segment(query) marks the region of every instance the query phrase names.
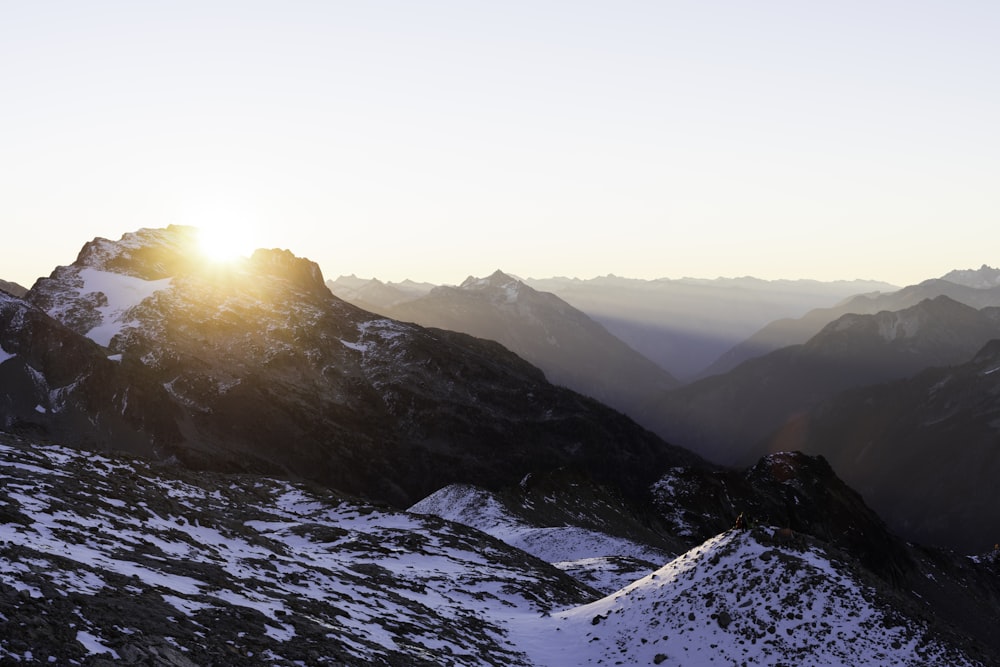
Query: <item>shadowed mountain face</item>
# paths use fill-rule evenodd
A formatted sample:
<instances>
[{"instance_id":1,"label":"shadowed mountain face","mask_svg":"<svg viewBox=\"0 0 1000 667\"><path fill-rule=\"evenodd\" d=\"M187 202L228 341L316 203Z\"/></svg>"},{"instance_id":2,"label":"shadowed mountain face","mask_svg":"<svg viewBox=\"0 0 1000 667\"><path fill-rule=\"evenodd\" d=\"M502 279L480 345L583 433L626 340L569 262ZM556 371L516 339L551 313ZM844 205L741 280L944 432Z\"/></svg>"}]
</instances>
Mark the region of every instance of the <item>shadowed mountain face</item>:
<instances>
[{"instance_id":1,"label":"shadowed mountain face","mask_svg":"<svg viewBox=\"0 0 1000 667\"><path fill-rule=\"evenodd\" d=\"M656 432L715 461L730 464L749 464L767 451L794 450L802 444L795 431L803 414L843 390L912 375L928 367L960 363L970 358L985 342L1000 335L1000 311L992 308L979 311L941 296L896 313L884 312L873 315L846 315L827 326L804 345L792 346L746 362L726 374L704 379L670 392L650 405L650 418L656 420ZM780 427L779 436L765 439Z\"/></svg>"},{"instance_id":2,"label":"shadowed mountain face","mask_svg":"<svg viewBox=\"0 0 1000 667\"><path fill-rule=\"evenodd\" d=\"M166 416L168 427L148 431L163 451L197 467L290 473L372 498L408 504L452 481L472 481L488 486L515 482L528 472L547 470L572 461L597 477L627 489L640 489L667 465L694 457L667 445L626 418L589 399L549 384L538 370L496 344L460 334L404 324L367 313L331 295L316 264L279 250L257 251L250 260L228 266L199 263L191 228L172 227L129 234L116 242L99 239L87 245L76 262L37 282L27 299L66 326L107 365L148 388L155 400L129 395L129 410ZM120 405L110 403L94 411L103 416ZM48 428L50 418L38 418L38 428Z\"/></svg>"},{"instance_id":3,"label":"shadowed mountain face","mask_svg":"<svg viewBox=\"0 0 1000 667\"><path fill-rule=\"evenodd\" d=\"M970 362L949 368L929 370L906 380L848 391L809 413L800 423L796 437L803 450L824 454L847 482L852 483L886 519L908 538L931 544L946 545L968 553L987 550L1000 540L1000 400L1000 340L988 343Z\"/></svg>"},{"instance_id":4,"label":"shadowed mountain face","mask_svg":"<svg viewBox=\"0 0 1000 667\"><path fill-rule=\"evenodd\" d=\"M703 376L718 375L729 371L746 361L785 347L804 343L834 320L849 314L874 314L883 311L897 311L912 307L925 300L943 296L976 309L1000 306L1000 286L992 280L992 269L985 267L979 271L961 271L949 273L944 279L933 279L886 294L867 295L863 294L852 297L833 307L814 309L798 319L780 319L770 323L722 355L704 371ZM951 282L949 277L960 282Z\"/></svg>"},{"instance_id":5,"label":"shadowed mountain face","mask_svg":"<svg viewBox=\"0 0 1000 667\"><path fill-rule=\"evenodd\" d=\"M498 342L542 370L549 381L592 397L635 418L639 418L639 409L650 397L678 385L676 379L612 335L602 326L554 295L538 291L498 270L486 279L469 278L459 287L437 287L424 297L384 309L385 314L399 320L415 322L420 325L457 331Z\"/></svg>"}]
</instances>

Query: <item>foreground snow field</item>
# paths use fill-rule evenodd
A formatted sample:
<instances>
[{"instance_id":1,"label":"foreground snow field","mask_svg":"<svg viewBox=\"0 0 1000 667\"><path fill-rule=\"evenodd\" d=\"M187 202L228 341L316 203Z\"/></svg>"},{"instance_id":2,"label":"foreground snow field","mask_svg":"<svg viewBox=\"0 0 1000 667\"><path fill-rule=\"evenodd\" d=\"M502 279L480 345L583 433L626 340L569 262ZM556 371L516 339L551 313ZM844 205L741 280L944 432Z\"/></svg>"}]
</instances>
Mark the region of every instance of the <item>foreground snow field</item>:
<instances>
[{"instance_id":1,"label":"foreground snow field","mask_svg":"<svg viewBox=\"0 0 1000 667\"><path fill-rule=\"evenodd\" d=\"M974 664L930 638L922 625L892 612L847 566L808 540L768 528L723 533L606 598L556 569L479 531L433 517L386 510L309 487L258 477L199 474L4 437L0 450L0 662L14 664L302 664L470 665L755 664L838 665L881 664Z\"/></svg>"}]
</instances>

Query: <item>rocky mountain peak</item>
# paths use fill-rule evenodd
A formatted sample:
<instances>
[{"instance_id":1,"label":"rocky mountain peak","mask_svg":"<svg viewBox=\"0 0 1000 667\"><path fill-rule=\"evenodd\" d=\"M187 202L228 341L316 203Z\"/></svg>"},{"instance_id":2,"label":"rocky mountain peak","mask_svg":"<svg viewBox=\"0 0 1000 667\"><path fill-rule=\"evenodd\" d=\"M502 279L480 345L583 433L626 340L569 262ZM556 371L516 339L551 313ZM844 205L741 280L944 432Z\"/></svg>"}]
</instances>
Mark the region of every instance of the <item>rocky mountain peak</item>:
<instances>
[{"instance_id":1,"label":"rocky mountain peak","mask_svg":"<svg viewBox=\"0 0 1000 667\"><path fill-rule=\"evenodd\" d=\"M85 244L73 265L78 268L86 268L117 273L147 280L157 280L187 272L198 261L197 228L187 226L172 225L162 229L145 228L125 234L116 242L99 237Z\"/></svg>"},{"instance_id":2,"label":"rocky mountain peak","mask_svg":"<svg viewBox=\"0 0 1000 667\"><path fill-rule=\"evenodd\" d=\"M311 292L325 293L329 292L318 264L310 260L298 257L288 250L278 249L257 249L251 257L249 265L254 271L287 280Z\"/></svg>"},{"instance_id":3,"label":"rocky mountain peak","mask_svg":"<svg viewBox=\"0 0 1000 667\"><path fill-rule=\"evenodd\" d=\"M460 285L460 289L477 289L504 288L521 282L498 269L487 277L481 278L470 276Z\"/></svg>"}]
</instances>

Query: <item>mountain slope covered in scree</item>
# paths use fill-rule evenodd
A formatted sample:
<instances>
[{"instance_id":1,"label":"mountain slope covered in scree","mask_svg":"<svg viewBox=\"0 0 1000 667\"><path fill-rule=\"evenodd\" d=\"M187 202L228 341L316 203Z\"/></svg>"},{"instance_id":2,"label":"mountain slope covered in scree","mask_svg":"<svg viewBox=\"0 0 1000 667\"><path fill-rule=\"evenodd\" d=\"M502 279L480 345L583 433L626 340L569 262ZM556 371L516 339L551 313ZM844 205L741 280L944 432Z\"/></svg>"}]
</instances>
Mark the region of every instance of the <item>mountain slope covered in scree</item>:
<instances>
[{"instance_id":1,"label":"mountain slope covered in scree","mask_svg":"<svg viewBox=\"0 0 1000 667\"><path fill-rule=\"evenodd\" d=\"M548 565L477 531L431 517L392 511L305 486L259 477L198 473L0 437L0 662L26 664L63 664L434 665L759 664L977 664L959 638L939 634L917 613L887 596L838 555L808 538L785 538L771 527L724 533L606 598Z\"/></svg>"}]
</instances>

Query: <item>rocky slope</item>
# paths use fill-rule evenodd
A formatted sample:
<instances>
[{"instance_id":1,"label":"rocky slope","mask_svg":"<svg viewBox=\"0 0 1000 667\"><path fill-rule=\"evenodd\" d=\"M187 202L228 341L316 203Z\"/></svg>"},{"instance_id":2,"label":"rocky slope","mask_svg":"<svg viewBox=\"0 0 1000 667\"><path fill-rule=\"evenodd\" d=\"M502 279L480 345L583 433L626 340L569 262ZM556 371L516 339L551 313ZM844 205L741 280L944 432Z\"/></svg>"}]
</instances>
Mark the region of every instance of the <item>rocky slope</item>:
<instances>
[{"instance_id":1,"label":"rocky slope","mask_svg":"<svg viewBox=\"0 0 1000 667\"><path fill-rule=\"evenodd\" d=\"M425 296L383 309L384 313L398 320L411 321L424 326L453 330L496 341L543 371L549 381L592 397L640 421L640 408L651 396L678 385L677 380L607 331L604 327L553 294L537 291L515 278L498 271L485 278L469 278L458 287L437 287Z\"/></svg>"},{"instance_id":2,"label":"rocky slope","mask_svg":"<svg viewBox=\"0 0 1000 667\"><path fill-rule=\"evenodd\" d=\"M348 499L317 488L257 476L209 474L22 441L0 433L0 661L11 664L156 665L471 665L722 664L996 664L992 650L935 619L932 613L858 568L827 543L768 527L723 532L605 598L550 566L478 531L432 517L402 513ZM971 563L986 572L992 565Z\"/></svg>"},{"instance_id":3,"label":"rocky slope","mask_svg":"<svg viewBox=\"0 0 1000 667\"><path fill-rule=\"evenodd\" d=\"M86 245L73 265L60 267L32 288L27 300L87 340L93 353L100 349L107 363L148 392L129 394L127 411L163 416L167 424L161 429L147 423L144 428L159 450L192 466L300 475L334 488L407 506L448 483L462 481L494 486L516 482L527 473L552 469L571 462L624 489L640 489L672 462L694 460L689 453L672 448L621 415L589 399L547 383L541 372L495 343L382 318L347 304L330 293L317 266L286 251L262 250L243 262L213 266L199 257L193 228L172 227L128 234L118 241L98 239ZM93 406L95 417L107 419L118 403ZM50 418L41 416L35 423L44 431Z\"/></svg>"},{"instance_id":4,"label":"rocky slope","mask_svg":"<svg viewBox=\"0 0 1000 667\"><path fill-rule=\"evenodd\" d=\"M649 420L658 434L720 463L747 465L769 451L795 450L802 446L795 429L802 415L823 401L846 389L910 376L930 366L942 366L965 362L987 341L1000 335L1000 309L988 308L979 311L943 296L897 312L883 312L873 315L845 315L829 325L803 345L792 346L749 361L726 374L710 377L670 392L649 405ZM779 437L768 437L780 428Z\"/></svg>"}]
</instances>

